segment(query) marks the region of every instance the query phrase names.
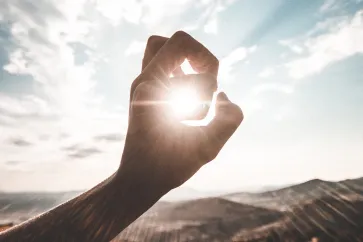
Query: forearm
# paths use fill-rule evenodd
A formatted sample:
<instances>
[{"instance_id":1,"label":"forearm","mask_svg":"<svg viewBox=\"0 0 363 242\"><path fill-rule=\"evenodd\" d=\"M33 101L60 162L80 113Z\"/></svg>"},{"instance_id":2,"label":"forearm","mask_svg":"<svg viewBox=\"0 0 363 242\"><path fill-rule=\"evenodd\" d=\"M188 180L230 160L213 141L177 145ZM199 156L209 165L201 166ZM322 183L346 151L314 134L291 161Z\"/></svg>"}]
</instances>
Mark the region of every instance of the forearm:
<instances>
[{"instance_id":1,"label":"forearm","mask_svg":"<svg viewBox=\"0 0 363 242\"><path fill-rule=\"evenodd\" d=\"M11 229L0 235L0 241L87 241L109 241L112 239L143 213L155 203L164 193L156 190L149 186L139 179L134 181L129 176L121 175L111 177L87 192L37 217Z\"/></svg>"}]
</instances>

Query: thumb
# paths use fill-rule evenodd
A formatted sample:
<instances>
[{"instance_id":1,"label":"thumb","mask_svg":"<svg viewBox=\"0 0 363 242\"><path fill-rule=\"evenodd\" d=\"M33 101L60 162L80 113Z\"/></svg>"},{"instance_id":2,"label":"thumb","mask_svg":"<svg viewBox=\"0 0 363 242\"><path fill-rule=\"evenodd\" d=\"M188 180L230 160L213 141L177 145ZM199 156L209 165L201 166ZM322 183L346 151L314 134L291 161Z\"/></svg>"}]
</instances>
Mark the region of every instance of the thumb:
<instances>
[{"instance_id":1,"label":"thumb","mask_svg":"<svg viewBox=\"0 0 363 242\"><path fill-rule=\"evenodd\" d=\"M212 120L208 125L204 127L204 132L207 139L205 143L204 151L208 161L213 160L218 154L222 148L228 140L233 134L239 126L243 119L243 115L242 111L239 106L235 104L230 101L225 93L222 92L218 94L216 101L216 112L215 116Z\"/></svg>"}]
</instances>

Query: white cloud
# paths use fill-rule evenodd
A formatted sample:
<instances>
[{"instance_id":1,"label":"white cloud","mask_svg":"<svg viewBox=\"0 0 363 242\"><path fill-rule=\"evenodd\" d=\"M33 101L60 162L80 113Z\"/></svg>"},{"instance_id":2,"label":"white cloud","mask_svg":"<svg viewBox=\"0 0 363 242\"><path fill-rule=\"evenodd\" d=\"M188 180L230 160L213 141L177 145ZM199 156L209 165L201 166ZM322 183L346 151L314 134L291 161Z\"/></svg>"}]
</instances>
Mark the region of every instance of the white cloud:
<instances>
[{"instance_id":1,"label":"white cloud","mask_svg":"<svg viewBox=\"0 0 363 242\"><path fill-rule=\"evenodd\" d=\"M296 110L295 110L293 105L290 103L288 103L283 105L278 108L277 109L275 113L272 118L276 121L279 122L285 120L290 117L294 116L296 114Z\"/></svg>"},{"instance_id":2,"label":"white cloud","mask_svg":"<svg viewBox=\"0 0 363 242\"><path fill-rule=\"evenodd\" d=\"M297 54L302 54L304 50L303 47L302 47L298 45L293 43L293 40L280 40L279 43L280 44L287 47L293 52Z\"/></svg>"},{"instance_id":3,"label":"white cloud","mask_svg":"<svg viewBox=\"0 0 363 242\"><path fill-rule=\"evenodd\" d=\"M26 68L27 62L25 59L24 52L19 49L17 49L11 53L9 59L9 64L4 66L3 69L10 73L21 74L27 74Z\"/></svg>"},{"instance_id":4,"label":"white cloud","mask_svg":"<svg viewBox=\"0 0 363 242\"><path fill-rule=\"evenodd\" d=\"M325 0L323 5L321 6L319 10L323 13L328 11L333 10L333 9L338 7L338 0Z\"/></svg>"},{"instance_id":5,"label":"white cloud","mask_svg":"<svg viewBox=\"0 0 363 242\"><path fill-rule=\"evenodd\" d=\"M4 94L0 94L0 109L1 113L5 116L16 118L23 117L23 118L28 117L42 117L46 118L47 117L56 116L57 114L54 108L50 106L48 102L41 98L37 96L31 95L23 96L19 98L14 98Z\"/></svg>"},{"instance_id":6,"label":"white cloud","mask_svg":"<svg viewBox=\"0 0 363 242\"><path fill-rule=\"evenodd\" d=\"M253 46L248 48L243 47L239 47L230 52L227 56L222 59L221 59L220 63L219 74L223 82L224 81L234 78L233 77L232 73L233 69L233 66L242 61L243 60L245 60L247 56L255 51L256 51L257 46Z\"/></svg>"},{"instance_id":7,"label":"white cloud","mask_svg":"<svg viewBox=\"0 0 363 242\"><path fill-rule=\"evenodd\" d=\"M287 94L292 94L294 91L294 87L290 85L289 85L273 82L269 83L266 83L260 84L251 89L251 94L252 96L256 96L262 94L263 92L270 91L276 91L281 92Z\"/></svg>"},{"instance_id":8,"label":"white cloud","mask_svg":"<svg viewBox=\"0 0 363 242\"><path fill-rule=\"evenodd\" d=\"M182 0L178 1L158 0L154 1L140 0L142 1L134 0L129 1L109 0L96 0L96 9L114 25L118 25L124 20L131 23L137 24L142 23L149 28L158 28L158 24L163 23L164 26L171 22L175 17L179 15L185 11L190 7L193 2L192 0ZM169 22L163 22L167 18L169 18Z\"/></svg>"},{"instance_id":9,"label":"white cloud","mask_svg":"<svg viewBox=\"0 0 363 242\"><path fill-rule=\"evenodd\" d=\"M218 32L218 23L216 18L214 18L207 22L208 23L204 26L204 30L206 33L213 34L217 34Z\"/></svg>"},{"instance_id":10,"label":"white cloud","mask_svg":"<svg viewBox=\"0 0 363 242\"><path fill-rule=\"evenodd\" d=\"M359 53L363 53L363 11L359 11L348 21L343 21L335 28L327 33L322 34L316 37L312 37L305 41L302 46L308 51L308 55L289 62L286 65L289 70L289 75L294 78L297 79L303 78L320 72L329 65L336 62Z\"/></svg>"},{"instance_id":11,"label":"white cloud","mask_svg":"<svg viewBox=\"0 0 363 242\"><path fill-rule=\"evenodd\" d=\"M141 53L143 52L146 46L146 42L142 41L133 41L128 47L125 52L125 55L128 56Z\"/></svg>"},{"instance_id":12,"label":"white cloud","mask_svg":"<svg viewBox=\"0 0 363 242\"><path fill-rule=\"evenodd\" d=\"M96 68L98 59L92 51L87 53L92 56L82 64L76 64L74 51L72 44L76 43L90 47L94 47L94 29L97 25L87 21L88 16L85 15L86 1L39 1L35 4L30 2L5 0L0 3L0 15L10 23L10 32L13 48L9 48L9 63L2 68L11 74L20 75L29 75L35 84L34 91L30 90L28 95L21 94L14 96L6 93L0 95L0 123L1 127L0 152L2 159L0 163L0 170L7 171L6 161L20 161L19 165L13 168L5 177L10 181L14 181L5 189L26 189L34 187L34 183L24 184L19 184L19 181L29 180L20 171L29 171L38 175L37 181L44 180L45 175L51 167L53 173L66 175L69 170L63 168L65 163L72 161L62 149L63 146L81 144L91 148L95 142L103 157L112 158L110 163L100 170L103 177L117 166L122 149L120 142L116 142L111 145L96 141L94 137L106 134L125 132L127 119L125 112L104 109L101 102L103 97L96 93L95 88L96 82L93 78ZM78 172L97 166L97 160L92 157L85 157L88 166L80 165L83 161L72 164L72 169ZM31 147L17 147L8 142L12 137L26 140L33 144ZM96 181L92 178L86 178L86 183L90 186ZM73 184L64 183L62 188L54 186L54 189L60 189ZM40 186L36 189L45 188Z\"/></svg>"},{"instance_id":13,"label":"white cloud","mask_svg":"<svg viewBox=\"0 0 363 242\"><path fill-rule=\"evenodd\" d=\"M209 9L206 10L207 21L205 25L204 26L204 32L210 34L217 34L218 32L218 15L225 10L232 4L237 0L225 0L213 2L210 3L210 0L207 0L203 2L203 4L208 5L210 5Z\"/></svg>"},{"instance_id":14,"label":"white cloud","mask_svg":"<svg viewBox=\"0 0 363 242\"><path fill-rule=\"evenodd\" d=\"M83 9L85 1L72 1L53 1L39 2L35 5L29 5L25 4L21 1L9 1L1 11L11 23L11 33L16 49L11 51L10 56L9 63L3 68L11 74L24 74L32 76L35 82L39 83L42 93L47 96L50 101L66 110L71 111L76 104L84 105L87 100L93 100L97 99L92 90L95 82L92 78L94 67L92 62L87 62L83 65L75 65L75 58L72 47L69 44L74 41L82 43L89 32L90 25L83 20L78 20L84 16ZM37 11L31 11L32 8Z\"/></svg>"},{"instance_id":15,"label":"white cloud","mask_svg":"<svg viewBox=\"0 0 363 242\"><path fill-rule=\"evenodd\" d=\"M268 67L264 69L259 73L259 77L263 78L267 78L273 76L275 73L275 69L271 67Z\"/></svg>"},{"instance_id":16,"label":"white cloud","mask_svg":"<svg viewBox=\"0 0 363 242\"><path fill-rule=\"evenodd\" d=\"M114 25L119 25L124 21L135 24L142 24L154 33L165 34L175 31L171 25L180 25L180 20L183 14L187 13L193 7L202 11L201 12L196 20L191 23L185 23L186 27L180 29L189 30L193 30L197 28L202 27L206 33L216 34L218 31L218 15L237 0L225 0L219 1L205 0L196 2L191 0L170 1L168 0L155 0L151 1L145 0L138 1L138 0L125 1L111 0L96 0L95 3L97 11Z\"/></svg>"},{"instance_id":17,"label":"white cloud","mask_svg":"<svg viewBox=\"0 0 363 242\"><path fill-rule=\"evenodd\" d=\"M66 176L71 179L76 178L76 173L88 171L92 172L99 170L94 178L83 178L83 186L76 189L89 187L115 170L118 164L122 150L122 140L120 139L109 142L97 139L100 137L105 137L114 134L122 135L126 127L122 125L127 120L125 114L92 110L92 113L87 113L83 116L67 116L45 101L35 96L28 96L17 98L6 95L0 95L0 127L1 131L0 144L0 152L2 159L0 163L0 170L6 173L6 176L0 176L0 181L7 179L5 190L45 190L73 189L74 184L66 182L56 185L52 182L36 185L35 181L31 180L31 174L37 174L37 181L46 181L46 174L52 173L57 176ZM81 152L92 151L92 147L97 147L98 154L85 156L82 160L73 155ZM73 152L64 151L64 146L80 145L80 149ZM19 165L13 166L6 165L10 161L19 161ZM104 161L102 167L94 168L100 165L99 159ZM24 180L28 181L25 185Z\"/></svg>"},{"instance_id":18,"label":"white cloud","mask_svg":"<svg viewBox=\"0 0 363 242\"><path fill-rule=\"evenodd\" d=\"M63 172L69 172L69 166L64 164L71 160L61 148L78 144L86 150L90 150L97 142L98 156L112 160L112 165L103 167L108 173L118 164L122 148L119 141L111 146L93 138L103 137L107 134L121 134L126 131L127 117L127 108L117 109L119 102L113 108L102 104L103 97L95 90L98 86L94 74L99 74L99 64L107 55L108 66L119 66L120 54L113 52L115 46L119 44L118 34L113 40L110 34L105 39L105 33L120 31L118 27L123 21L135 24L142 24L145 29L153 34L172 31L181 24L188 24L202 29L206 19L212 19L218 16L211 11L219 12L233 1L222 1L217 8L210 7L212 1L195 2L191 0L173 1L164 0L152 1L132 1L100 0L94 1L84 0L74 1L40 0L35 3L18 0L6 0L0 2L0 19L4 19L9 23L12 46L6 49L9 53L8 63L1 68L13 75L28 75L35 88L26 95L13 96L5 94L0 95L0 122L1 128L0 153L5 162L0 162L0 170L9 171L6 177L14 189L30 188L39 183L20 184L19 179L23 174L15 172L22 170L38 176L36 180L41 181L49 170L59 175ZM102 165L92 156L84 157L87 166L78 160L72 166L72 170L79 171ZM5 141L14 136L28 140L35 145L26 150L15 147ZM128 56L144 51L145 42L133 41L124 54ZM201 13L197 20L181 22L182 15L194 6ZM231 65L246 57L243 49L235 51L226 61ZM81 62L77 61L78 56L76 45L80 45L85 57ZM11 172L4 163L8 161L19 161L17 166L13 166ZM93 177L88 179L87 184L94 184ZM62 187L73 185L64 183ZM246 50L249 54L254 48Z\"/></svg>"},{"instance_id":19,"label":"white cloud","mask_svg":"<svg viewBox=\"0 0 363 242\"><path fill-rule=\"evenodd\" d=\"M249 97L242 101L241 101L238 103L241 108L242 108L243 112L246 117L250 117L255 113L264 108L263 102L262 100L257 98L253 98Z\"/></svg>"},{"instance_id":20,"label":"white cloud","mask_svg":"<svg viewBox=\"0 0 363 242\"><path fill-rule=\"evenodd\" d=\"M135 23L135 24L139 23L142 15L143 8L143 4L141 1L133 0L128 1L106 0L96 0L96 9L113 24L116 25L120 24L123 19L131 23Z\"/></svg>"}]
</instances>

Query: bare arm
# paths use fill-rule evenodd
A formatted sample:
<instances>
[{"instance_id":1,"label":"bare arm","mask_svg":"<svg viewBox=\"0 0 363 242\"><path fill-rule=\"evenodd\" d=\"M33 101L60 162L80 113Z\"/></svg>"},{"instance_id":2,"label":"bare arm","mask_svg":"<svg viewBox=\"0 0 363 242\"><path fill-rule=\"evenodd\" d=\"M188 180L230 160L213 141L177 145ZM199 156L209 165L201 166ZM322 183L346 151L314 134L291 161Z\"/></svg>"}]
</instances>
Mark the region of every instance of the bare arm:
<instances>
[{"instance_id":1,"label":"bare arm","mask_svg":"<svg viewBox=\"0 0 363 242\"><path fill-rule=\"evenodd\" d=\"M135 179L129 176L122 174L118 174L112 176L89 191L33 219L0 234L0 241L57 241L110 241L132 222L156 202L166 191L162 191L159 187L151 187L151 184L145 184L143 180L139 178Z\"/></svg>"}]
</instances>

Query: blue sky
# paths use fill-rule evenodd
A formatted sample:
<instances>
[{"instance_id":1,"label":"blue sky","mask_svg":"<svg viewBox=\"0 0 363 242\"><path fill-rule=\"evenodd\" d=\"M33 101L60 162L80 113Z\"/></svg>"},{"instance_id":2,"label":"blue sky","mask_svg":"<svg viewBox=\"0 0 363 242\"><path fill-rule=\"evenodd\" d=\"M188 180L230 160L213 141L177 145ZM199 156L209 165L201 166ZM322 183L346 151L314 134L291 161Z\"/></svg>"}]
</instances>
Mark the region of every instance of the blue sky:
<instances>
[{"instance_id":1,"label":"blue sky","mask_svg":"<svg viewBox=\"0 0 363 242\"><path fill-rule=\"evenodd\" d=\"M155 34L169 36L177 30L185 30L209 48L220 59L219 85L245 112L245 121L214 162L205 167L184 186L200 190L237 190L299 182L313 178L336 180L363 176L363 75L363 0L218 0L142 1L96 0L61 1L51 0L2 0L0 7L0 190L16 191L27 190L72 190L89 188L112 173L118 166L123 146L123 141L127 126L127 109L130 84L140 71L142 55L148 35Z\"/></svg>"}]
</instances>

